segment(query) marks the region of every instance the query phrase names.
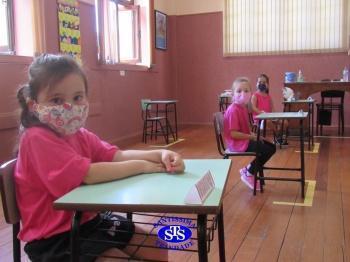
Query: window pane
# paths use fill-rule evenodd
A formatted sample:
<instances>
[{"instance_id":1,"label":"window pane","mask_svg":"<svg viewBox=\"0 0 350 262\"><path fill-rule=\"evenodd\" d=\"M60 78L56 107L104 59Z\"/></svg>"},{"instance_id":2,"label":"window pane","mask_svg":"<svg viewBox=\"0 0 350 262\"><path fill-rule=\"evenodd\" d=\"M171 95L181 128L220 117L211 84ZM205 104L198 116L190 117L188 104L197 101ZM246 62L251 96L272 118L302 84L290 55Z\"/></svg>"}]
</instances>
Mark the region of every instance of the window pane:
<instances>
[{"instance_id":1,"label":"window pane","mask_svg":"<svg viewBox=\"0 0 350 262\"><path fill-rule=\"evenodd\" d=\"M122 6L119 6L120 9L118 14L119 24L119 36L120 42L119 40L120 50L120 59L123 60L130 60L135 59L134 36L135 35L134 28L134 18L133 11L131 10L122 10Z\"/></svg>"},{"instance_id":2,"label":"window pane","mask_svg":"<svg viewBox=\"0 0 350 262\"><path fill-rule=\"evenodd\" d=\"M9 35L8 28L9 28L8 24L7 5L7 1L0 1L0 52L3 52L10 51L9 46Z\"/></svg>"},{"instance_id":3,"label":"window pane","mask_svg":"<svg viewBox=\"0 0 350 262\"><path fill-rule=\"evenodd\" d=\"M96 16L98 28L97 33L98 34L99 52L98 57L100 62L107 64L127 63L135 65L150 66L151 62L150 12L150 0L144 0L131 1L124 0L101 0L96 2Z\"/></svg>"}]
</instances>

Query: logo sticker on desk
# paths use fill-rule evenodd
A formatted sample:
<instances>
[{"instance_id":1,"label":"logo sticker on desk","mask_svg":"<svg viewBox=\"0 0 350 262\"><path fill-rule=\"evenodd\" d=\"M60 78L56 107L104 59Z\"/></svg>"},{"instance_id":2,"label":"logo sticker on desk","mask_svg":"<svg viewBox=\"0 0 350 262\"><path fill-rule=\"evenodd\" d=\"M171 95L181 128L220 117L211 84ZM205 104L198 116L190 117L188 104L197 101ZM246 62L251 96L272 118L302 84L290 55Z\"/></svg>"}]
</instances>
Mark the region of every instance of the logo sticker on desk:
<instances>
[{"instance_id":1,"label":"logo sticker on desk","mask_svg":"<svg viewBox=\"0 0 350 262\"><path fill-rule=\"evenodd\" d=\"M191 240L192 233L191 229L196 227L192 220L188 218L176 217L161 217L155 225L154 223L154 228L158 228L158 238L156 244L158 247L166 249L181 250L187 249L193 245L192 238Z\"/></svg>"}]
</instances>

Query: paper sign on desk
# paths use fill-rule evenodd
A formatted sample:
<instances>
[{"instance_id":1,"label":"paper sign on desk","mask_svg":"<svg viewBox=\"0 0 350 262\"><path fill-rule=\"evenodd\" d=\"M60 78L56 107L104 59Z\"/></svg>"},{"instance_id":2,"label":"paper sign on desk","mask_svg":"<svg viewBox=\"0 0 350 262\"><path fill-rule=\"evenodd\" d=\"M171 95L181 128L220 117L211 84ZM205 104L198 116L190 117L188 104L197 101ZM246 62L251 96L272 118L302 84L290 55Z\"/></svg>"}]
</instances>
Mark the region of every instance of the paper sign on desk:
<instances>
[{"instance_id":1,"label":"paper sign on desk","mask_svg":"<svg viewBox=\"0 0 350 262\"><path fill-rule=\"evenodd\" d=\"M208 170L205 174L196 184L192 186L190 190L187 194L185 198L185 203L188 204L195 204L199 205L203 204L205 200L209 195L215 187L215 183L213 178L211 172Z\"/></svg>"}]
</instances>

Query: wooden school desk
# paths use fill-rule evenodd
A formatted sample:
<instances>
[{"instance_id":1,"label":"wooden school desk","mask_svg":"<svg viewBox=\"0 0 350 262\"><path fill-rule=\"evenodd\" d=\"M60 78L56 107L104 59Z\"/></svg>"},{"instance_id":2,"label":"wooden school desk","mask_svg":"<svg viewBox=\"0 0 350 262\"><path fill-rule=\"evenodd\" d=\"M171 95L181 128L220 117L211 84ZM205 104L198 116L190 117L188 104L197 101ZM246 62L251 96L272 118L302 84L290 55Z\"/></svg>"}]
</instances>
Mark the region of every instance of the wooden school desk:
<instances>
[{"instance_id":1,"label":"wooden school desk","mask_svg":"<svg viewBox=\"0 0 350 262\"><path fill-rule=\"evenodd\" d=\"M78 238L79 224L82 211L104 211L127 212L168 213L193 214L197 214L197 223L198 253L199 261L203 262L208 261L207 246L210 237L207 230L207 216L212 214L217 216L218 230L219 252L220 261L225 261L224 227L223 220L223 195L231 165L231 160L215 159L203 159L201 160L185 160L186 169L184 174L172 174L162 173L144 174L110 182L92 185L83 185L73 190L54 202L54 209L74 211L75 214L72 219L72 248L72 261L79 261L79 242ZM215 181L215 188L205 201L203 205L186 205L184 202L185 197L190 189L209 169Z\"/></svg>"},{"instance_id":2,"label":"wooden school desk","mask_svg":"<svg viewBox=\"0 0 350 262\"><path fill-rule=\"evenodd\" d=\"M145 102L146 108L146 109L150 106L155 105L156 107L156 116L161 116L159 115L164 114L166 121L166 143L169 144L169 135L172 135L173 139L173 142L178 140L178 136L177 115L177 104L178 100L151 100Z\"/></svg>"},{"instance_id":3,"label":"wooden school desk","mask_svg":"<svg viewBox=\"0 0 350 262\"><path fill-rule=\"evenodd\" d=\"M308 112L290 112L262 113L255 117L259 120L258 126L260 126L262 120L266 121L273 120L288 120L295 119L299 120L300 138L300 167L293 168L271 167L267 167L263 166L262 169L273 170L296 171L300 171L300 178L273 177L257 177L257 179L264 180L276 180L301 182L301 195L303 199L305 195L304 191L305 183L305 174L304 151L304 125L303 123L304 119L308 117ZM257 129L257 141L261 140L260 139L260 128ZM261 147L257 146L257 156L261 152L259 151ZM254 186L254 195L256 192L256 183ZM257 157L257 161L259 162L259 158Z\"/></svg>"},{"instance_id":4,"label":"wooden school desk","mask_svg":"<svg viewBox=\"0 0 350 262\"><path fill-rule=\"evenodd\" d=\"M284 83L284 86L288 87L292 89L293 89L294 93L297 94L299 99L305 99L312 94L323 91L330 90L343 90L347 92L350 92L350 82L334 81L321 81L317 82L300 82L288 83Z\"/></svg>"},{"instance_id":5,"label":"wooden school desk","mask_svg":"<svg viewBox=\"0 0 350 262\"><path fill-rule=\"evenodd\" d=\"M290 112L292 110L291 107L291 106L296 105L307 105L308 111L308 150L311 150L311 145L314 146L314 106L315 100L313 99L300 99L296 100L288 101L283 101L282 103L284 106L284 111ZM282 125L282 129L283 131L283 127Z\"/></svg>"}]
</instances>

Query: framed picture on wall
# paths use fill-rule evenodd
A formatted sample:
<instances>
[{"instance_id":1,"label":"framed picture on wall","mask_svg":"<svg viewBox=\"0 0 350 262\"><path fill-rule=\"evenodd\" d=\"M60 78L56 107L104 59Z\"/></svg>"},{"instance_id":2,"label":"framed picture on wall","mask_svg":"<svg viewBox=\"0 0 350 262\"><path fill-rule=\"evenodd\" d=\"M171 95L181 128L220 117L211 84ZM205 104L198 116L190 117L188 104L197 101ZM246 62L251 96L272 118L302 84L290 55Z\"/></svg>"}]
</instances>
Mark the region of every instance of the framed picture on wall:
<instances>
[{"instance_id":1,"label":"framed picture on wall","mask_svg":"<svg viewBox=\"0 0 350 262\"><path fill-rule=\"evenodd\" d=\"M155 10L155 46L157 49L166 50L167 48L167 15L159 11Z\"/></svg>"}]
</instances>

